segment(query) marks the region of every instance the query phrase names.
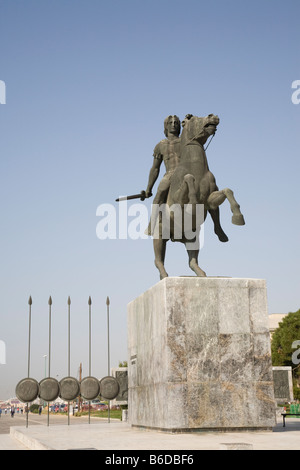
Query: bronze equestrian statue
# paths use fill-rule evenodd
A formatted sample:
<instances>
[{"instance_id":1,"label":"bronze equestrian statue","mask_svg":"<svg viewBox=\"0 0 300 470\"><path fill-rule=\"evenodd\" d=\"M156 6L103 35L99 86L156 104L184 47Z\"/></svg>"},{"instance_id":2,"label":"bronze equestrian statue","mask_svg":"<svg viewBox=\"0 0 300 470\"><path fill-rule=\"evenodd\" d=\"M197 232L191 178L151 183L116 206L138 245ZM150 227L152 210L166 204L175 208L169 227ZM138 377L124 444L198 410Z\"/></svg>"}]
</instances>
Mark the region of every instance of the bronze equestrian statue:
<instances>
[{"instance_id":1,"label":"bronze equestrian statue","mask_svg":"<svg viewBox=\"0 0 300 470\"><path fill-rule=\"evenodd\" d=\"M154 209L149 226L146 233L154 235L155 264L159 271L161 280L168 276L164 266L167 240L178 241L185 244L189 259L189 266L198 276L205 277L205 272L198 266L199 244L199 237L200 225L206 218L208 212L211 216L214 224L214 229L220 241L225 242L229 240L221 227L219 217L219 207L227 198L232 212L232 223L238 225L245 225L244 218L240 211L240 207L234 197L233 191L228 188L222 190L218 189L214 175L210 172L204 146L210 136L214 136L219 122L219 117L211 114L206 117L199 117L188 114L182 123L183 130L179 139L180 127L177 116L169 116L165 121L165 133L167 138L156 146L156 154L154 151L154 163L150 172L148 186L145 193L146 197L150 197L152 188L158 176L160 164L165 161L167 172L159 186L154 202ZM188 211L191 218L195 244L191 246L191 238L186 236L183 220ZM159 211L162 205L170 222L167 233L163 225L165 220ZM202 205L204 216L202 221L198 221L196 207ZM174 216L173 207L181 207L181 215ZM182 227L182 232L178 233L178 227Z\"/></svg>"}]
</instances>

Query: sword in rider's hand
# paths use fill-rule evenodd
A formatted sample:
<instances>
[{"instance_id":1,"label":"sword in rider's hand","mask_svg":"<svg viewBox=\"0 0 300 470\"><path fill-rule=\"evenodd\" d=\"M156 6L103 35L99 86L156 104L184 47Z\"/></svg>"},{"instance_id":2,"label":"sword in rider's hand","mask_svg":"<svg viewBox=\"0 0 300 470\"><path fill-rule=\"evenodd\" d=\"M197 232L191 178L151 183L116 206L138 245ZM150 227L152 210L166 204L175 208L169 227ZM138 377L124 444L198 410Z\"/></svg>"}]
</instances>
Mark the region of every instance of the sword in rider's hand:
<instances>
[{"instance_id":1,"label":"sword in rider's hand","mask_svg":"<svg viewBox=\"0 0 300 470\"><path fill-rule=\"evenodd\" d=\"M143 190L138 194L127 196L121 197L117 199L116 198L116 202L124 201L124 200L141 199L139 200L143 201L147 198L152 196L152 193L150 193L147 197L146 195L146 191Z\"/></svg>"}]
</instances>

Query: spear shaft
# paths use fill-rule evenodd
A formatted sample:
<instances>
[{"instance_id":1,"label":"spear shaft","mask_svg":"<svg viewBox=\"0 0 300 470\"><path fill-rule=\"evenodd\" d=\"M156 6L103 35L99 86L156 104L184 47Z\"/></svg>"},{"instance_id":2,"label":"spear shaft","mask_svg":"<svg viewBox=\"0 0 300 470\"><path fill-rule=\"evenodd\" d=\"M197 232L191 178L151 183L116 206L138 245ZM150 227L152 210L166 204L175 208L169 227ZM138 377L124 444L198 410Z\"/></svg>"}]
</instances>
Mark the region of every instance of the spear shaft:
<instances>
[{"instance_id":1,"label":"spear shaft","mask_svg":"<svg viewBox=\"0 0 300 470\"><path fill-rule=\"evenodd\" d=\"M89 375L91 378L91 309L92 301L90 296L88 300L89 310ZM88 420L89 425L90 423L90 413L91 401L89 401L89 407Z\"/></svg>"},{"instance_id":2,"label":"spear shaft","mask_svg":"<svg viewBox=\"0 0 300 470\"><path fill-rule=\"evenodd\" d=\"M29 325L28 344L28 378L30 378L30 364L31 346L31 313L32 299L30 295L28 302L29 306ZM27 403L26 416L26 428L28 428L28 423L29 407L29 403Z\"/></svg>"},{"instance_id":3,"label":"spear shaft","mask_svg":"<svg viewBox=\"0 0 300 470\"><path fill-rule=\"evenodd\" d=\"M28 379L30 376L30 363L31 345L31 311L32 299L30 295L28 303L29 305L29 327L28 344Z\"/></svg>"},{"instance_id":4,"label":"spear shaft","mask_svg":"<svg viewBox=\"0 0 300 470\"><path fill-rule=\"evenodd\" d=\"M51 315L52 299L50 295L48 302L49 308L49 348L48 367L48 376L50 379L51 367ZM51 423L49 422L50 418L50 403L48 403L47 423L47 427Z\"/></svg>"},{"instance_id":5,"label":"spear shaft","mask_svg":"<svg viewBox=\"0 0 300 470\"><path fill-rule=\"evenodd\" d=\"M109 324L109 312L110 300L108 296L107 297L106 301L107 309L107 338L108 356L108 376L110 376L110 343ZM110 423L110 400L108 400L108 423Z\"/></svg>"},{"instance_id":6,"label":"spear shaft","mask_svg":"<svg viewBox=\"0 0 300 470\"><path fill-rule=\"evenodd\" d=\"M71 300L69 295L68 300L68 377L70 377L70 310ZM70 403L68 400L68 425L70 425Z\"/></svg>"}]
</instances>

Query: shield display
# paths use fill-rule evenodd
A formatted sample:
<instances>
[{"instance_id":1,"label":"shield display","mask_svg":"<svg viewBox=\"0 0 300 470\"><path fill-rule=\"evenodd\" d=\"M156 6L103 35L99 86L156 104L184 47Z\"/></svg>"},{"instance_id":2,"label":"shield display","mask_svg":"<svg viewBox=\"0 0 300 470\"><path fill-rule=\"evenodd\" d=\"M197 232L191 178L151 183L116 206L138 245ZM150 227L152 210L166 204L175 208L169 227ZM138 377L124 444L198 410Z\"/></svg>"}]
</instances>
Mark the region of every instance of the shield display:
<instances>
[{"instance_id":1,"label":"shield display","mask_svg":"<svg viewBox=\"0 0 300 470\"><path fill-rule=\"evenodd\" d=\"M80 385L77 379L76 379L72 377L64 377L60 382L60 398L67 401L72 401L76 399L79 396L80 392Z\"/></svg>"},{"instance_id":2,"label":"shield display","mask_svg":"<svg viewBox=\"0 0 300 470\"><path fill-rule=\"evenodd\" d=\"M100 390L100 385L98 379L90 376L83 379L80 384L81 396L85 399L89 401L95 399L99 396Z\"/></svg>"},{"instance_id":3,"label":"shield display","mask_svg":"<svg viewBox=\"0 0 300 470\"><path fill-rule=\"evenodd\" d=\"M119 384L116 378L111 376L107 376L107 377L102 378L100 382L100 396L108 400L112 400L118 396L119 392L120 389Z\"/></svg>"},{"instance_id":4,"label":"shield display","mask_svg":"<svg viewBox=\"0 0 300 470\"><path fill-rule=\"evenodd\" d=\"M17 384L16 389L16 395L18 399L22 402L27 403L34 401L38 396L39 394L39 386L38 382L34 379L30 378L26 378L24 379L23 379Z\"/></svg>"},{"instance_id":5,"label":"shield display","mask_svg":"<svg viewBox=\"0 0 300 470\"><path fill-rule=\"evenodd\" d=\"M59 384L57 380L49 377L42 380L39 385L40 389L39 393L39 397L43 400L47 402L55 401L58 397L60 393L60 388Z\"/></svg>"}]
</instances>

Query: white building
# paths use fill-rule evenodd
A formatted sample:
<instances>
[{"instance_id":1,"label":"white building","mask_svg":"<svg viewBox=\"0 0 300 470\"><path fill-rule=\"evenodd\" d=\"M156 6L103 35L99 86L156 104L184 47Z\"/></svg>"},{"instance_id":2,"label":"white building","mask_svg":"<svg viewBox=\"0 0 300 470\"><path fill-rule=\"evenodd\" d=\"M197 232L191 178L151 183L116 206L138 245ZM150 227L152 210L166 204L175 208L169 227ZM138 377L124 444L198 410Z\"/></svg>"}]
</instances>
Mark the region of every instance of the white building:
<instances>
[{"instance_id":1,"label":"white building","mask_svg":"<svg viewBox=\"0 0 300 470\"><path fill-rule=\"evenodd\" d=\"M270 335L272 338L272 335L277 328L279 327L279 323L288 315L286 314L270 314L269 317L269 325Z\"/></svg>"}]
</instances>

